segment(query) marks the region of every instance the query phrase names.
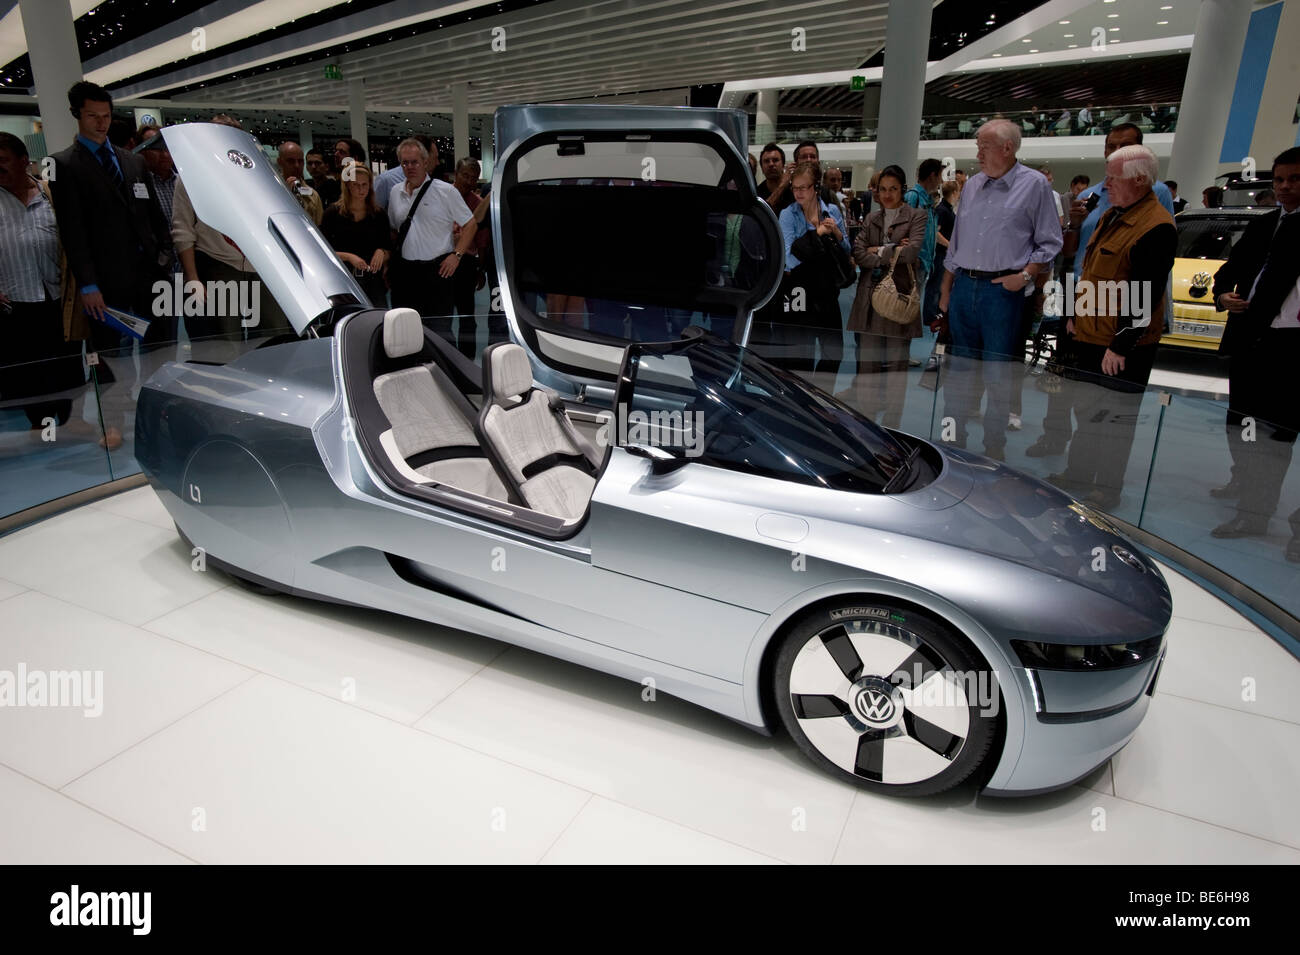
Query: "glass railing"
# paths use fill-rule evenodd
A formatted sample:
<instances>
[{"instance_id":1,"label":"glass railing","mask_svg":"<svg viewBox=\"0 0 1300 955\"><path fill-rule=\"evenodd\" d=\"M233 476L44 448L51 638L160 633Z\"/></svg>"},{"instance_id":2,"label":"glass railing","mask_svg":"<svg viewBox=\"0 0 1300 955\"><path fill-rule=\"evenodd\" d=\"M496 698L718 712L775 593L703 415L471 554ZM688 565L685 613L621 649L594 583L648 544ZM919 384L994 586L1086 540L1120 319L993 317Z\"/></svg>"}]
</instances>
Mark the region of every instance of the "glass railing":
<instances>
[{"instance_id":1,"label":"glass railing","mask_svg":"<svg viewBox=\"0 0 1300 955\"><path fill-rule=\"evenodd\" d=\"M1070 108L1013 110L978 113L939 113L923 115L918 131L921 140L973 139L981 124L995 118L1006 118L1020 125L1023 137L1105 135L1114 124L1133 122L1146 133L1176 132L1178 113L1178 103L1148 103L1093 108L1085 111L1076 106ZM760 131L752 119L749 130L751 143L758 145L768 141L791 143L807 140L817 142L874 142L878 136L876 126L857 118L827 119L779 123Z\"/></svg>"},{"instance_id":2,"label":"glass railing","mask_svg":"<svg viewBox=\"0 0 1300 955\"><path fill-rule=\"evenodd\" d=\"M817 323L792 320L792 313L764 312L751 325L750 348L811 381L884 426L998 458L1206 562L1300 619L1300 565L1285 556L1300 534L1300 467L1288 468L1291 444L1274 440L1267 422L1256 421L1247 441L1241 428L1225 429L1226 400L1151 387L1117 391L1114 378L1068 371L1053 362L1054 336L1045 332L1029 341L1037 346L1004 361L979 360L936 348L936 337L924 327L917 337L849 332L855 287L840 292L838 314ZM224 362L279 340L275 329L251 329L220 337L188 337L146 350L135 344L97 352L91 365L81 355L0 367L0 518L138 472L134 454L134 413L141 385L167 361ZM596 304L538 297L535 308L561 325L645 340L662 340L695 323L727 336L730 328L719 317L664 309L624 310L616 324ZM460 319L426 320L469 356L480 357L485 346L506 336L503 315L487 313L488 291L480 289L473 323Z\"/></svg>"},{"instance_id":3,"label":"glass railing","mask_svg":"<svg viewBox=\"0 0 1300 955\"><path fill-rule=\"evenodd\" d=\"M97 351L71 345L60 356L28 362L0 364L0 519L139 472L134 445L135 408L142 384L168 361L198 361L222 364L285 334L287 329L238 329L227 334L189 337L146 345L131 343Z\"/></svg>"}]
</instances>

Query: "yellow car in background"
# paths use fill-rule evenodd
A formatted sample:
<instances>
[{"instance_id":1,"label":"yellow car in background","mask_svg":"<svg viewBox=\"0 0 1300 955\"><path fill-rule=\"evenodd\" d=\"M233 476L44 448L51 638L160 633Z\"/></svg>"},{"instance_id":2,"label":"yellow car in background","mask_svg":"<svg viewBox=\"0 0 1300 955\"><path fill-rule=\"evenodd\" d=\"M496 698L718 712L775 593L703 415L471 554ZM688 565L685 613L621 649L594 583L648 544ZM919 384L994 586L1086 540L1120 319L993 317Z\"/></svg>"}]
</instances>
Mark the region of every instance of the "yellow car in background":
<instances>
[{"instance_id":1,"label":"yellow car in background","mask_svg":"<svg viewBox=\"0 0 1300 955\"><path fill-rule=\"evenodd\" d=\"M1215 274L1254 217L1269 213L1271 207L1226 207L1213 209L1186 209L1177 215L1178 241L1172 275L1173 315L1172 327L1167 329L1161 340L1162 344L1216 351L1223 334L1227 313L1214 308L1212 291Z\"/></svg>"}]
</instances>

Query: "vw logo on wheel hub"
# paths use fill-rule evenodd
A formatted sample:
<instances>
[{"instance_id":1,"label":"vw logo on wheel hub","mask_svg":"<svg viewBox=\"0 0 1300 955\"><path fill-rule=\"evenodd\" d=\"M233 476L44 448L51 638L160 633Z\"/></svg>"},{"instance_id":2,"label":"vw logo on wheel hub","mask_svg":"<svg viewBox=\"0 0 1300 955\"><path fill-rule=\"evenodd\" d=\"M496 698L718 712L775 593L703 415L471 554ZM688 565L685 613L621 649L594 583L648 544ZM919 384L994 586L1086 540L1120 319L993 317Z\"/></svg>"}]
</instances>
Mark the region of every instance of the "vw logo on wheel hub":
<instances>
[{"instance_id":1,"label":"vw logo on wheel hub","mask_svg":"<svg viewBox=\"0 0 1300 955\"><path fill-rule=\"evenodd\" d=\"M850 694L851 707L855 716L870 727L879 728L892 726L900 719L902 711L901 699L897 689L887 681L876 677L869 677L855 684Z\"/></svg>"}]
</instances>

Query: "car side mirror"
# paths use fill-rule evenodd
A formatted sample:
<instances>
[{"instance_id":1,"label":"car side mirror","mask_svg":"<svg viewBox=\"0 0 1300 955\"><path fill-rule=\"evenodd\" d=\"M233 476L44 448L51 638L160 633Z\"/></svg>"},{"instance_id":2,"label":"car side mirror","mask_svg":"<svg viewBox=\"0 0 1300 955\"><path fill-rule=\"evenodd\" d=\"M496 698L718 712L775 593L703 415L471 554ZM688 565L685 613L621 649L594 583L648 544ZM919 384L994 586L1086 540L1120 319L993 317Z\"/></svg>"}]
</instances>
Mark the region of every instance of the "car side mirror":
<instances>
[{"instance_id":1,"label":"car side mirror","mask_svg":"<svg viewBox=\"0 0 1300 955\"><path fill-rule=\"evenodd\" d=\"M651 462L653 473L660 474L669 472L687 463L688 459L684 450L668 449L656 446L643 444L629 444L622 446L626 452L637 457L647 459Z\"/></svg>"}]
</instances>

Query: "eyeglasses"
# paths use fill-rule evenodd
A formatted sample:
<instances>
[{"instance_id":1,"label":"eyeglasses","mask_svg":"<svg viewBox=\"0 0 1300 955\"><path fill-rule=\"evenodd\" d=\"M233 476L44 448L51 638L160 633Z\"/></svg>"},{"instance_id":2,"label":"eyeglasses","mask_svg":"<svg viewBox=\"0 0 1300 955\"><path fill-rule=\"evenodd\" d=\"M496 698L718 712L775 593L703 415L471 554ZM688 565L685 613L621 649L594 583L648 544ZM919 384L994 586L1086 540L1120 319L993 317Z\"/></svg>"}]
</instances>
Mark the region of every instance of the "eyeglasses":
<instances>
[{"instance_id":1,"label":"eyeglasses","mask_svg":"<svg viewBox=\"0 0 1300 955\"><path fill-rule=\"evenodd\" d=\"M404 168L412 168L424 166L424 161L419 159L413 160L404 160L399 163Z\"/></svg>"}]
</instances>

